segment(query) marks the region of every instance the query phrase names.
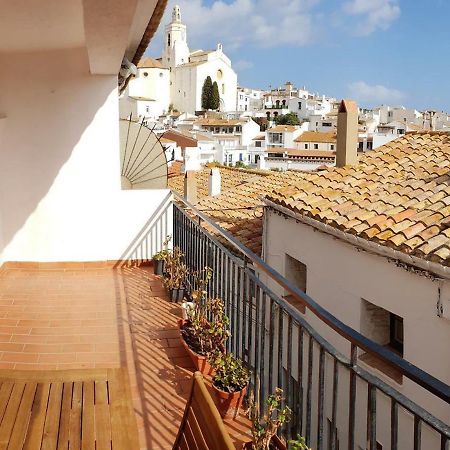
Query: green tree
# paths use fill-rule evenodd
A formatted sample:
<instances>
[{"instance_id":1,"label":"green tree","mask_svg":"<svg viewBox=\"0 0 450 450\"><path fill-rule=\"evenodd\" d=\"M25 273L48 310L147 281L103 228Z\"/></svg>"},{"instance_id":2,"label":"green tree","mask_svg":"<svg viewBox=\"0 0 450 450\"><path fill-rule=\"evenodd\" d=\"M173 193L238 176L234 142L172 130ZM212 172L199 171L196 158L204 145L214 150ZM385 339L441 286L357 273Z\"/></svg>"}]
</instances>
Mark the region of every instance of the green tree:
<instances>
[{"instance_id":1,"label":"green tree","mask_svg":"<svg viewBox=\"0 0 450 450\"><path fill-rule=\"evenodd\" d=\"M280 115L275 118L275 123L278 125L299 125L300 123L298 116L295 113L291 112L289 113L284 115Z\"/></svg>"},{"instance_id":2,"label":"green tree","mask_svg":"<svg viewBox=\"0 0 450 450\"><path fill-rule=\"evenodd\" d=\"M216 110L218 110L220 106L220 97L218 85L216 81L215 80L212 86L211 106L211 109Z\"/></svg>"},{"instance_id":3,"label":"green tree","mask_svg":"<svg viewBox=\"0 0 450 450\"><path fill-rule=\"evenodd\" d=\"M202 89L201 105L203 110L213 109L212 106L212 94L213 86L212 81L210 76L207 76L204 82Z\"/></svg>"}]
</instances>

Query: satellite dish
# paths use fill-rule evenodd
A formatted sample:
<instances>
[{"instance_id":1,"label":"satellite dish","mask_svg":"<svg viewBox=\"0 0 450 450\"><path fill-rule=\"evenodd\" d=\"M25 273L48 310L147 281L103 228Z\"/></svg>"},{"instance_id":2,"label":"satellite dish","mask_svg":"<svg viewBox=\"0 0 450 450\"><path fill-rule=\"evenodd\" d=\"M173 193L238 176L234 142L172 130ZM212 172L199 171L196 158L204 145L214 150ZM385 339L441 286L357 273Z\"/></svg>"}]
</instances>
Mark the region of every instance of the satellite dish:
<instances>
[{"instance_id":1,"label":"satellite dish","mask_svg":"<svg viewBox=\"0 0 450 450\"><path fill-rule=\"evenodd\" d=\"M122 189L162 189L167 188L168 181L168 166L165 151L157 135L150 129L141 123L136 122L130 119L120 119L120 146L121 168L121 179Z\"/></svg>"}]
</instances>

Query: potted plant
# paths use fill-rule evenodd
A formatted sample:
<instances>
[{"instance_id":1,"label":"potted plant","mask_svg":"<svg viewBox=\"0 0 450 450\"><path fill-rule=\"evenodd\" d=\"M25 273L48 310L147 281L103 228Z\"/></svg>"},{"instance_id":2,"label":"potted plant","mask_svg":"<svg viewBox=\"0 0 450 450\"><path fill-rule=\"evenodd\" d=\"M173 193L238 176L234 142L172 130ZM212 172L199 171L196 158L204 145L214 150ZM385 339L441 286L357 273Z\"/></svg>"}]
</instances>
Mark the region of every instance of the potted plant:
<instances>
[{"instance_id":1,"label":"potted plant","mask_svg":"<svg viewBox=\"0 0 450 450\"><path fill-rule=\"evenodd\" d=\"M246 394L250 378L250 372L241 359L237 358L231 353L216 352L209 362L215 371L212 381L212 385L217 399L217 406L222 418L229 417L236 417L242 404L242 402Z\"/></svg>"},{"instance_id":2,"label":"potted plant","mask_svg":"<svg viewBox=\"0 0 450 450\"><path fill-rule=\"evenodd\" d=\"M292 450L312 450L311 448L307 446L305 439L305 438L299 435L298 435L296 440L290 440L289 443L289 449Z\"/></svg>"},{"instance_id":3,"label":"potted plant","mask_svg":"<svg viewBox=\"0 0 450 450\"><path fill-rule=\"evenodd\" d=\"M229 321L224 312L224 305L221 299L208 299L203 304L194 302L194 306L186 310L188 319L187 320L179 319L180 336L183 344L197 369L204 374L211 375L213 371L207 359L217 350L224 352L225 348L224 344L229 335L228 327Z\"/></svg>"},{"instance_id":4,"label":"potted plant","mask_svg":"<svg viewBox=\"0 0 450 450\"><path fill-rule=\"evenodd\" d=\"M155 254L153 257L153 264L154 274L157 275L163 275L164 273L165 268L165 264L169 254L168 244L171 240L171 236L167 236L163 243L163 249Z\"/></svg>"},{"instance_id":5,"label":"potted plant","mask_svg":"<svg viewBox=\"0 0 450 450\"><path fill-rule=\"evenodd\" d=\"M167 254L165 261L164 284L168 290L169 298L172 302L179 302L184 299L186 278L188 271L186 266L183 261L184 255L178 247L174 247L172 251Z\"/></svg>"},{"instance_id":6,"label":"potted plant","mask_svg":"<svg viewBox=\"0 0 450 450\"><path fill-rule=\"evenodd\" d=\"M283 392L281 388L276 388L275 393L269 396L265 403L265 411L262 415L259 408L259 401L252 402L249 411L249 417L252 423L252 441L248 442L243 445L243 450L286 450L286 446L280 438L276 435L277 431L282 425L290 420L291 410L286 406L282 407L283 398L282 396Z\"/></svg>"}]
</instances>

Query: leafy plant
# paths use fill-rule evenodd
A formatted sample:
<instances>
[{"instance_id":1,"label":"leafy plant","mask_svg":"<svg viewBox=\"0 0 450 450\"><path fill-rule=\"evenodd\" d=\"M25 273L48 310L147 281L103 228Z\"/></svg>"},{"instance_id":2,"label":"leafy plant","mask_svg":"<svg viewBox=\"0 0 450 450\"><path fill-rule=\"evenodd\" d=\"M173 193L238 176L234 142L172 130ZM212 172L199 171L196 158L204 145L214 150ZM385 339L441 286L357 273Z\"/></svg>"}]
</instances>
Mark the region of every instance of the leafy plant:
<instances>
[{"instance_id":1,"label":"leafy plant","mask_svg":"<svg viewBox=\"0 0 450 450\"><path fill-rule=\"evenodd\" d=\"M206 110L210 109L214 109L212 107L212 102L213 84L210 76L207 76L205 80L202 88L201 103L202 109Z\"/></svg>"},{"instance_id":2,"label":"leafy plant","mask_svg":"<svg viewBox=\"0 0 450 450\"><path fill-rule=\"evenodd\" d=\"M300 121L298 117L295 113L291 112L284 115L279 115L275 117L275 123L278 125L299 125Z\"/></svg>"},{"instance_id":3,"label":"leafy plant","mask_svg":"<svg viewBox=\"0 0 450 450\"><path fill-rule=\"evenodd\" d=\"M231 393L241 391L249 383L250 377L250 372L241 359L237 358L231 353L216 352L210 360L210 364L214 368L216 372L213 379L213 382L216 387L224 391Z\"/></svg>"},{"instance_id":4,"label":"leafy plant","mask_svg":"<svg viewBox=\"0 0 450 450\"><path fill-rule=\"evenodd\" d=\"M195 306L187 311L188 319L188 323L182 328L182 333L185 340L192 350L201 355L209 357L214 352L218 350L225 351L225 342L230 334L228 330L229 320L225 313L224 302L220 299L207 299L203 301L195 300Z\"/></svg>"},{"instance_id":5,"label":"leafy plant","mask_svg":"<svg viewBox=\"0 0 450 450\"><path fill-rule=\"evenodd\" d=\"M284 391L280 388L276 388L275 393L268 396L265 402L265 410L262 414L259 407L259 401L252 401L249 410L249 417L252 423L252 441L254 450L269 450L270 441L277 431L279 427L290 420L291 412L290 408L286 406L282 407L283 399L282 395Z\"/></svg>"},{"instance_id":6,"label":"leafy plant","mask_svg":"<svg viewBox=\"0 0 450 450\"><path fill-rule=\"evenodd\" d=\"M220 97L218 85L216 81L214 81L212 86L211 101L211 109L216 110L218 110L220 106Z\"/></svg>"},{"instance_id":7,"label":"leafy plant","mask_svg":"<svg viewBox=\"0 0 450 450\"><path fill-rule=\"evenodd\" d=\"M297 435L297 439L295 440L291 440L288 442L290 450L311 450L311 448L307 446L305 439L305 438L299 435Z\"/></svg>"},{"instance_id":8,"label":"leafy plant","mask_svg":"<svg viewBox=\"0 0 450 450\"><path fill-rule=\"evenodd\" d=\"M154 260L167 260L169 254L169 250L168 245L171 240L171 236L169 234L163 242L163 249L155 254L153 257Z\"/></svg>"},{"instance_id":9,"label":"leafy plant","mask_svg":"<svg viewBox=\"0 0 450 450\"><path fill-rule=\"evenodd\" d=\"M188 272L187 268L183 261L184 255L181 251L179 247L174 247L172 251L167 253L165 260L165 272L164 285L169 289L178 289L182 288L185 282Z\"/></svg>"}]
</instances>

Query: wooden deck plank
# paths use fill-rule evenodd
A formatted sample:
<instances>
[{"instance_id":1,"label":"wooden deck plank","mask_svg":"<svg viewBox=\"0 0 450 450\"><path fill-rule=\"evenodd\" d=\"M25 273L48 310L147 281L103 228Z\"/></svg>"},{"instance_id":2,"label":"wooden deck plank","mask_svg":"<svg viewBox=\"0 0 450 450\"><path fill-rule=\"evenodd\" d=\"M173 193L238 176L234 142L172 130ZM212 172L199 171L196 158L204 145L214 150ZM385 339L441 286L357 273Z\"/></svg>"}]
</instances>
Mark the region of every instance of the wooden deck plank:
<instances>
[{"instance_id":1,"label":"wooden deck plank","mask_svg":"<svg viewBox=\"0 0 450 450\"><path fill-rule=\"evenodd\" d=\"M109 385L110 401L111 427L113 446L113 450L125 450L133 448L139 448L138 437L136 427L136 422L131 403L131 395L129 391L129 383L123 369L109 369L108 377L110 381ZM132 430L136 430L135 432L131 432L126 435L120 431L125 429ZM119 388L123 385L123 389Z\"/></svg>"},{"instance_id":2,"label":"wooden deck plank","mask_svg":"<svg viewBox=\"0 0 450 450\"><path fill-rule=\"evenodd\" d=\"M32 408L28 431L25 441L24 450L40 450L41 446L45 421L50 389L50 383L46 382L38 385Z\"/></svg>"},{"instance_id":3,"label":"wooden deck plank","mask_svg":"<svg viewBox=\"0 0 450 450\"><path fill-rule=\"evenodd\" d=\"M109 413L108 394L108 387L106 382L100 381L95 381L95 422L96 444L96 450L111 450L111 426Z\"/></svg>"},{"instance_id":4,"label":"wooden deck plank","mask_svg":"<svg viewBox=\"0 0 450 450\"><path fill-rule=\"evenodd\" d=\"M72 403L72 407L70 417L70 426L69 433L70 437L69 442L69 450L81 450L81 425L82 403L82 393L83 387L81 382L75 382L73 386Z\"/></svg>"},{"instance_id":5,"label":"wooden deck plank","mask_svg":"<svg viewBox=\"0 0 450 450\"><path fill-rule=\"evenodd\" d=\"M26 436L31 414L32 407L36 392L37 386L37 382L31 382L26 384L13 429L9 443L7 448L12 450L21 449L23 446Z\"/></svg>"},{"instance_id":6,"label":"wooden deck plank","mask_svg":"<svg viewBox=\"0 0 450 450\"><path fill-rule=\"evenodd\" d=\"M0 449L25 450L133 450L139 449L136 421L132 405L130 388L126 370L127 369L88 370L84 379L82 370L72 371L18 371L16 379L11 371L0 371Z\"/></svg>"},{"instance_id":7,"label":"wooden deck plank","mask_svg":"<svg viewBox=\"0 0 450 450\"><path fill-rule=\"evenodd\" d=\"M1 387L0 390L0 425L3 420L4 414L6 410L8 403L14 384L13 382L7 381L8 382L3 382Z\"/></svg>"},{"instance_id":8,"label":"wooden deck plank","mask_svg":"<svg viewBox=\"0 0 450 450\"><path fill-rule=\"evenodd\" d=\"M83 384L83 395L82 418L82 450L95 450L95 444L94 399L94 384L91 380Z\"/></svg>"},{"instance_id":9,"label":"wooden deck plank","mask_svg":"<svg viewBox=\"0 0 450 450\"><path fill-rule=\"evenodd\" d=\"M51 383L49 399L44 429L42 444L42 450L55 450L57 446L57 442L61 410L62 390L63 384L59 381Z\"/></svg>"},{"instance_id":10,"label":"wooden deck plank","mask_svg":"<svg viewBox=\"0 0 450 450\"><path fill-rule=\"evenodd\" d=\"M20 382L14 384L8 404L4 415L3 420L0 426L0 449L2 450L7 448L20 404L22 399L23 394L25 387L25 382Z\"/></svg>"},{"instance_id":11,"label":"wooden deck plank","mask_svg":"<svg viewBox=\"0 0 450 450\"><path fill-rule=\"evenodd\" d=\"M69 447L69 433L70 419L72 400L73 383L69 382L65 382L63 385L63 392L61 414L59 427L58 446L58 450L67 450Z\"/></svg>"}]
</instances>

